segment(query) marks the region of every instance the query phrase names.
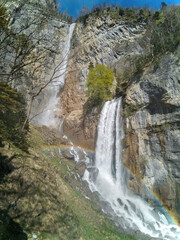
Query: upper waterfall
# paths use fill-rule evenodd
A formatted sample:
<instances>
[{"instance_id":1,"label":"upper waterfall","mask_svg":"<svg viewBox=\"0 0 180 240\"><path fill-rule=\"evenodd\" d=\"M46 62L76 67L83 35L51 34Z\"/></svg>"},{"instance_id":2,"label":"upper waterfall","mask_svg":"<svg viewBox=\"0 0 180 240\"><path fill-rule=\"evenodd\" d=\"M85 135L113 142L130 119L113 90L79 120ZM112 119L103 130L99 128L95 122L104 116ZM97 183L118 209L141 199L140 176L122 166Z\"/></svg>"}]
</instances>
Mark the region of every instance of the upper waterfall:
<instances>
[{"instance_id":1,"label":"upper waterfall","mask_svg":"<svg viewBox=\"0 0 180 240\"><path fill-rule=\"evenodd\" d=\"M36 122L43 125L57 128L60 124L60 112L59 99L60 101L59 94L60 91L63 87L65 82L65 78L67 73L68 60L70 52L71 42L71 40L75 26L75 22L71 24L69 29L69 33L66 40L64 49L62 55L62 56L56 69L56 73L55 74L54 79L48 86L46 90L47 90L48 94L48 103L47 105L41 114L40 113Z\"/></svg>"},{"instance_id":2,"label":"upper waterfall","mask_svg":"<svg viewBox=\"0 0 180 240\"><path fill-rule=\"evenodd\" d=\"M141 232L155 238L159 238L171 240L176 240L180 239L180 229L175 225L173 223L167 212L163 211L164 209L149 206L143 199L130 192L126 183L126 178L128 174L127 170L123 167L122 160L122 140L124 136L123 127L123 120L121 116L121 98L106 102L101 113L98 128L98 134L96 146L96 151L94 167L89 168L95 170L92 172L86 171L83 179L88 181L91 191L98 192L102 201L107 203L108 207L103 209L105 211L116 217L120 225L125 229L130 229Z\"/></svg>"}]
</instances>

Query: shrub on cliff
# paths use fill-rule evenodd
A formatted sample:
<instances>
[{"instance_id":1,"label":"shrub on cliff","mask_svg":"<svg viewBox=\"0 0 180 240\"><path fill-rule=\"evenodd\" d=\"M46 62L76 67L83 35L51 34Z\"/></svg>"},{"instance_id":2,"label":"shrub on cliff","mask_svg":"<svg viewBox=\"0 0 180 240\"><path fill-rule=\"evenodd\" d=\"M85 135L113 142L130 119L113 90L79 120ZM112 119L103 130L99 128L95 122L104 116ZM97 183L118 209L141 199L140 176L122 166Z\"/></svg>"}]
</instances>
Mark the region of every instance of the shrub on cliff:
<instances>
[{"instance_id":1,"label":"shrub on cliff","mask_svg":"<svg viewBox=\"0 0 180 240\"><path fill-rule=\"evenodd\" d=\"M7 83L1 82L0 85L0 139L12 141L16 146L26 151L28 146L26 140L26 134L28 126L27 124L24 131L23 129L22 131L23 122L25 121L26 115L26 107L25 102L21 94L17 92L17 90L9 86Z\"/></svg>"},{"instance_id":2,"label":"shrub on cliff","mask_svg":"<svg viewBox=\"0 0 180 240\"><path fill-rule=\"evenodd\" d=\"M0 26L1 30L5 28L5 26L6 28L8 23L7 22L8 15L6 9L3 5L4 4L0 2Z\"/></svg>"},{"instance_id":3,"label":"shrub on cliff","mask_svg":"<svg viewBox=\"0 0 180 240\"><path fill-rule=\"evenodd\" d=\"M94 67L96 68L90 68L90 70L87 79L86 85L87 89L86 93L93 106L101 104L102 102L112 98L114 93L115 87L115 81L114 75L112 71L109 66L106 66L98 64Z\"/></svg>"},{"instance_id":4,"label":"shrub on cliff","mask_svg":"<svg viewBox=\"0 0 180 240\"><path fill-rule=\"evenodd\" d=\"M153 21L149 21L149 27L151 39L151 43L153 47L153 55L164 54L162 53L170 52L174 52L180 42L179 40L180 32L180 26L179 28L180 22L180 7L175 5L176 6L165 7L167 8L162 8L161 12L155 12L153 16Z\"/></svg>"}]
</instances>

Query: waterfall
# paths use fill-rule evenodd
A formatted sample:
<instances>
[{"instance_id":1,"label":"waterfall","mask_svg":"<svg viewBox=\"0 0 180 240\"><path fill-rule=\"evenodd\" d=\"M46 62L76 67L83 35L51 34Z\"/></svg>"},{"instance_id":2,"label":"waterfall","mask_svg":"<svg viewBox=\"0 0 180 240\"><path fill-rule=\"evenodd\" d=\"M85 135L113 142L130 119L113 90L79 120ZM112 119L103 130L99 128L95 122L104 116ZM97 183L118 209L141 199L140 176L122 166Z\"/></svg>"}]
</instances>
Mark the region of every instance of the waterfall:
<instances>
[{"instance_id":1,"label":"waterfall","mask_svg":"<svg viewBox=\"0 0 180 240\"><path fill-rule=\"evenodd\" d=\"M42 113L37 116L36 121L37 124L48 126L58 128L56 127L60 127L61 123L60 118L60 106L58 106L59 102L60 99L58 95L60 91L63 87L65 82L66 73L67 71L68 59L70 51L71 41L73 33L75 27L75 23L74 23L70 25L69 32L66 40L64 49L61 58L60 63L57 69L56 73L54 77L55 78L48 86L46 90L47 94L48 102L46 107L44 108Z\"/></svg>"},{"instance_id":2,"label":"waterfall","mask_svg":"<svg viewBox=\"0 0 180 240\"><path fill-rule=\"evenodd\" d=\"M124 136L123 125L123 120L121 116L121 98L106 102L102 110L98 126L98 135L96 145L96 150L94 166L90 167L91 171L86 170L83 179L87 181L92 192L97 192L100 198L101 202L107 204L102 204L104 212L109 213L118 221L122 228L128 231L130 229L133 231L141 232L154 238L158 238L172 240L176 240L180 239L180 231L179 227L173 224L169 216L156 208L151 207L144 200L132 193L128 188L126 184L127 171L122 164L122 140Z\"/></svg>"}]
</instances>

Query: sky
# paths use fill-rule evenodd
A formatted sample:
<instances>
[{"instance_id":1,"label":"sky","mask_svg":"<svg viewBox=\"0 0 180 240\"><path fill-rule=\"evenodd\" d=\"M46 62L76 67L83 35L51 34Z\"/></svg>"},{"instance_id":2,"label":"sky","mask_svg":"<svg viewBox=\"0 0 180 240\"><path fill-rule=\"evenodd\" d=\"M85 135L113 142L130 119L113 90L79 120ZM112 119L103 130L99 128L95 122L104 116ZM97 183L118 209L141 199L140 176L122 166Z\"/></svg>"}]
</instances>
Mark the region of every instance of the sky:
<instances>
[{"instance_id":1,"label":"sky","mask_svg":"<svg viewBox=\"0 0 180 240\"><path fill-rule=\"evenodd\" d=\"M170 4L180 4L180 0L58 0L57 1L58 4L60 2L62 11L67 11L69 15L71 15L75 17L75 19L78 15L80 10L83 6L87 6L91 9L93 5L98 5L104 3L118 4L122 6L123 7L142 6L146 5L149 7L160 8L161 4L162 1L164 1L167 5Z\"/></svg>"}]
</instances>

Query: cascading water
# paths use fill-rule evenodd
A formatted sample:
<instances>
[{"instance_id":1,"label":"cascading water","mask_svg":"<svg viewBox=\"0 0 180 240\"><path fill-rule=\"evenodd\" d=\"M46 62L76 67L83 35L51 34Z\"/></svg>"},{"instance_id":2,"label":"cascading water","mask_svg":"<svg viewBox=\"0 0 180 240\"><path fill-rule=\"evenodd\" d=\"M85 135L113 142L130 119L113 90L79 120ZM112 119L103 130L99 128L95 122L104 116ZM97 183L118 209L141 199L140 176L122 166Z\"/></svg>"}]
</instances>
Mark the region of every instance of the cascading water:
<instances>
[{"instance_id":1,"label":"cascading water","mask_svg":"<svg viewBox=\"0 0 180 240\"><path fill-rule=\"evenodd\" d=\"M95 162L93 167L89 168L91 171L86 170L84 176L84 180L88 181L91 192L98 192L100 196L100 199L108 205L108 210L103 210L115 216L119 223L123 228L141 232L154 238L158 238L172 240L180 240L180 231L179 227L173 224L169 215L148 205L144 200L130 192L126 184L126 178L127 172L121 163L122 155L122 146L121 142L124 136L122 119L121 114L121 98L106 102L102 111L101 114L98 127L98 134L96 146Z\"/></svg>"},{"instance_id":2,"label":"cascading water","mask_svg":"<svg viewBox=\"0 0 180 240\"><path fill-rule=\"evenodd\" d=\"M58 67L57 66L57 71L54 77L54 79L49 85L47 89L48 100L48 104L47 105L41 114L39 114L37 120L36 118L36 123L41 124L46 126L55 127L55 128L60 127L61 123L60 118L60 109L58 105L59 101L59 97L58 95L60 91L64 85L67 68L69 53L70 52L71 40L75 26L75 22L71 24L69 29L69 33L66 40L64 49L60 63Z\"/></svg>"}]
</instances>

